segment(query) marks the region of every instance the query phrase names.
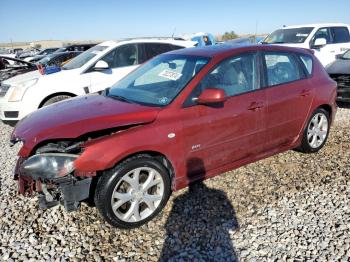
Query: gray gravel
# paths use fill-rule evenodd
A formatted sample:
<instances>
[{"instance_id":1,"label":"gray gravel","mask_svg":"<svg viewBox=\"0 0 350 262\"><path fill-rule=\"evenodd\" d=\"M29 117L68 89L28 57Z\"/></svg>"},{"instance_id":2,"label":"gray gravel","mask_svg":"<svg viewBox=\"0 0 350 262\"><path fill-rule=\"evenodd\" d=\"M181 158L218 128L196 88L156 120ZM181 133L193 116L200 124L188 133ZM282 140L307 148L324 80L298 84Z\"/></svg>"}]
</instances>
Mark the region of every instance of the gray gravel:
<instances>
[{"instance_id":1,"label":"gray gravel","mask_svg":"<svg viewBox=\"0 0 350 262\"><path fill-rule=\"evenodd\" d=\"M100 261L108 260L117 261L236 261L350 261L350 181L349 177L350 165L350 109L338 109L336 121L326 146L319 154L306 155L291 151L272 157L208 180L204 183L174 193L164 211L151 222L141 228L128 231L114 229L100 219L95 208L90 208L85 205L76 213L67 213L61 206L45 211L38 210L36 198L25 198L16 194L16 185L12 178L12 173L16 158L18 147L10 148L7 143L12 128L0 124L0 165L1 169L0 184L0 260L17 261Z\"/></svg>"}]
</instances>

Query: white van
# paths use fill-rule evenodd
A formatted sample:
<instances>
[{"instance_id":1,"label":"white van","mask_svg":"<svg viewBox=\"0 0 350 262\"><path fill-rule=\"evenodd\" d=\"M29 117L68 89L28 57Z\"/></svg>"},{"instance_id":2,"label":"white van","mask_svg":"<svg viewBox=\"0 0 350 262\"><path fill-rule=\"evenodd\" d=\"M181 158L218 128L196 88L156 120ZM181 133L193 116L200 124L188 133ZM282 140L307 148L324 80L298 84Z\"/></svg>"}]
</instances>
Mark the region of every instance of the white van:
<instances>
[{"instance_id":1,"label":"white van","mask_svg":"<svg viewBox=\"0 0 350 262\"><path fill-rule=\"evenodd\" d=\"M350 33L349 35L350 28L348 24L333 23L328 24L314 24L291 26L287 26L279 29L270 34L263 40L262 44L275 44L289 46L293 47L308 48L315 50L316 57L320 60L324 67L325 67L336 59L336 55L342 54L350 48Z\"/></svg>"},{"instance_id":2,"label":"white van","mask_svg":"<svg viewBox=\"0 0 350 262\"><path fill-rule=\"evenodd\" d=\"M3 122L11 124L21 119L30 113L44 106L72 97L100 91L114 84L145 61L159 54L173 50L195 46L197 42L171 39L145 38L147 39L136 39L126 40L118 42L114 41L108 41L97 45L84 52L62 67L62 71L47 75L40 75L37 71L24 74L9 79L1 83L0 88L0 118Z\"/></svg>"}]
</instances>

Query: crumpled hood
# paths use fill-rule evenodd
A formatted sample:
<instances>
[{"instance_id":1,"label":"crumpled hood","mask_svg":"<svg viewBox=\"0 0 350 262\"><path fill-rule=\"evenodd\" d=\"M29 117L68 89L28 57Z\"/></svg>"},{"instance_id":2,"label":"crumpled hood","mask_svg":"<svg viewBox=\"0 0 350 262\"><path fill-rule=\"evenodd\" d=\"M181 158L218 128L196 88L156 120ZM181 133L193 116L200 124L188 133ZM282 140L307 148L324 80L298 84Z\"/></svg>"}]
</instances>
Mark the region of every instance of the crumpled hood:
<instances>
[{"instance_id":1,"label":"crumpled hood","mask_svg":"<svg viewBox=\"0 0 350 262\"><path fill-rule=\"evenodd\" d=\"M75 138L88 133L101 130L118 127L131 125L149 123L155 120L161 108L144 106L120 101L97 94L92 94L59 102L36 111L21 120L16 126L11 136L11 140L19 139L25 142L21 151L21 157L29 154L36 145L45 140Z\"/></svg>"},{"instance_id":2,"label":"crumpled hood","mask_svg":"<svg viewBox=\"0 0 350 262\"><path fill-rule=\"evenodd\" d=\"M350 60L338 59L332 63L328 66L327 66L326 70L328 74L350 74Z\"/></svg>"}]
</instances>

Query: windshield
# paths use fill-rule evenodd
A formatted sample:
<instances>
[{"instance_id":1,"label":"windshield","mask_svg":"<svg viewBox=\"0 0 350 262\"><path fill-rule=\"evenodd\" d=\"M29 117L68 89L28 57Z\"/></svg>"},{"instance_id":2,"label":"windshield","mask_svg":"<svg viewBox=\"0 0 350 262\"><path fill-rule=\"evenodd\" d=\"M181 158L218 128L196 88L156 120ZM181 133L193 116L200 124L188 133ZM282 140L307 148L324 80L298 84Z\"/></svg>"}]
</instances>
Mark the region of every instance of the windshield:
<instances>
[{"instance_id":1,"label":"windshield","mask_svg":"<svg viewBox=\"0 0 350 262\"><path fill-rule=\"evenodd\" d=\"M112 87L106 95L110 97L132 103L135 103L152 106L165 106L171 103L175 97L179 94L188 83L208 62L209 58L193 56L177 55L161 55L151 60L128 75Z\"/></svg>"},{"instance_id":2,"label":"windshield","mask_svg":"<svg viewBox=\"0 0 350 262\"><path fill-rule=\"evenodd\" d=\"M312 27L303 27L301 28L280 29L275 31L268 36L266 38L263 42L264 44L285 43L304 43L307 38L311 32L314 28Z\"/></svg>"},{"instance_id":3,"label":"windshield","mask_svg":"<svg viewBox=\"0 0 350 262\"><path fill-rule=\"evenodd\" d=\"M77 56L65 65L61 69L68 70L79 68L86 64L89 61L98 54L107 48L107 46L94 46L81 54Z\"/></svg>"},{"instance_id":4,"label":"windshield","mask_svg":"<svg viewBox=\"0 0 350 262\"><path fill-rule=\"evenodd\" d=\"M343 54L342 58L345 59L350 59L350 50L349 50Z\"/></svg>"}]
</instances>

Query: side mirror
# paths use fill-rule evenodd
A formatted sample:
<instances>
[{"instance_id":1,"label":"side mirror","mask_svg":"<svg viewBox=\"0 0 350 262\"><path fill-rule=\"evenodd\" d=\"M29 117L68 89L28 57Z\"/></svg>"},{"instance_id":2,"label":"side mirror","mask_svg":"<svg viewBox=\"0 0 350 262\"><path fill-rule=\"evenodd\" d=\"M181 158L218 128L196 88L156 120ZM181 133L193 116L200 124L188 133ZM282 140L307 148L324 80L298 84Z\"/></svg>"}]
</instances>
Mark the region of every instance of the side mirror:
<instances>
[{"instance_id":1,"label":"side mirror","mask_svg":"<svg viewBox=\"0 0 350 262\"><path fill-rule=\"evenodd\" d=\"M338 54L334 57L337 59L343 59L343 54Z\"/></svg>"},{"instance_id":2,"label":"side mirror","mask_svg":"<svg viewBox=\"0 0 350 262\"><path fill-rule=\"evenodd\" d=\"M201 93L197 100L198 103L201 104L210 104L221 103L225 101L226 101L226 94L224 90L215 88L207 88Z\"/></svg>"},{"instance_id":3,"label":"side mirror","mask_svg":"<svg viewBox=\"0 0 350 262\"><path fill-rule=\"evenodd\" d=\"M327 40L324 38L317 38L314 43L313 46L313 48L319 48L325 46L327 44Z\"/></svg>"},{"instance_id":4,"label":"side mirror","mask_svg":"<svg viewBox=\"0 0 350 262\"><path fill-rule=\"evenodd\" d=\"M100 71L108 69L109 67L108 63L102 60L100 60L95 64L94 68L96 71Z\"/></svg>"}]
</instances>

